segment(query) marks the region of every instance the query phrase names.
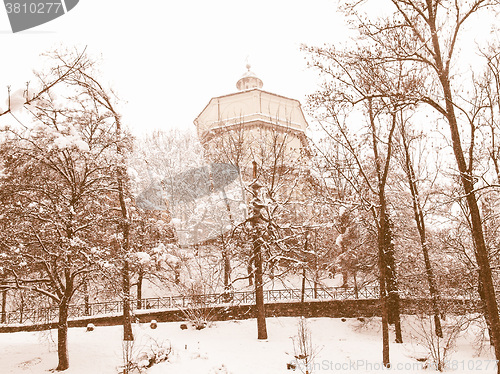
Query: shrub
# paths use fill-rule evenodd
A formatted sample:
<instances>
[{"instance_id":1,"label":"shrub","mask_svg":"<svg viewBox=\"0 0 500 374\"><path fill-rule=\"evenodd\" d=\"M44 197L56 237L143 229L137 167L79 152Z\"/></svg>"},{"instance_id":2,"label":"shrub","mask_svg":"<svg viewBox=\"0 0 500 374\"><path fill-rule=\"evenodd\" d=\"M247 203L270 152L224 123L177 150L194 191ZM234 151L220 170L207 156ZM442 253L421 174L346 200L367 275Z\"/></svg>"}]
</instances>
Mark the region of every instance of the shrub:
<instances>
[{"instance_id":1,"label":"shrub","mask_svg":"<svg viewBox=\"0 0 500 374\"><path fill-rule=\"evenodd\" d=\"M296 366L300 369L302 373L307 374L312 374L314 367L314 360L318 353L319 353L319 349L313 344L310 330L307 321L304 317L301 317L298 324L298 331L296 336L291 338L293 342L294 356L297 364Z\"/></svg>"}]
</instances>

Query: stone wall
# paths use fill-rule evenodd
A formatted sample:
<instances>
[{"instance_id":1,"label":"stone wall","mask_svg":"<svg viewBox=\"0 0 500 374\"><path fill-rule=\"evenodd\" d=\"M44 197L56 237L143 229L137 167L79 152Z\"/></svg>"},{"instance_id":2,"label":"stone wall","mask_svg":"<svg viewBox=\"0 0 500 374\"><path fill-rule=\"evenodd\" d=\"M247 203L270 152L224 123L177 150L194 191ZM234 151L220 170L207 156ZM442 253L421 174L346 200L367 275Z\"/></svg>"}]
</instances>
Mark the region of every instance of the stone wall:
<instances>
[{"instance_id":1,"label":"stone wall","mask_svg":"<svg viewBox=\"0 0 500 374\"><path fill-rule=\"evenodd\" d=\"M347 318L380 316L380 301L376 299L360 299L355 300L311 301L302 303L298 302L288 303L274 303L266 304L266 317L295 317L302 316L310 318L314 317ZM255 318L255 305L240 305L228 307L217 307L206 310L213 320L237 320ZM151 311L146 309L136 311L135 316L137 322L147 323L153 320L164 322L186 321L187 319L184 313L178 310L160 311ZM445 299L441 301L441 311L447 314L457 314L474 313L480 311L478 302L473 300ZM89 322L97 326L103 326L118 325L122 323L121 315L113 316L91 317L68 321L69 327L85 327ZM412 314L429 313L431 309L431 299L401 299L401 314ZM23 331L37 331L57 328L56 322L42 325L0 326L0 333Z\"/></svg>"}]
</instances>

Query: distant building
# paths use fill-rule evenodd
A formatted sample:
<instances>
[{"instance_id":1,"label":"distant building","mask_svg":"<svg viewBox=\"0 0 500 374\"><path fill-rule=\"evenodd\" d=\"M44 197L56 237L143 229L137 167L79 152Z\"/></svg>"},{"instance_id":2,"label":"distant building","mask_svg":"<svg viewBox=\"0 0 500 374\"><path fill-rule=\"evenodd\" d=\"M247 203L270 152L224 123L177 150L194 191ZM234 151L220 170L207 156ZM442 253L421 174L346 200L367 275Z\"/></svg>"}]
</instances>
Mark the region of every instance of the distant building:
<instances>
[{"instance_id":1,"label":"distant building","mask_svg":"<svg viewBox=\"0 0 500 374\"><path fill-rule=\"evenodd\" d=\"M263 82L250 69L250 65L246 65L248 71L237 81L236 85L238 92L212 98L207 105L194 121L200 141L205 149L207 158L213 161L228 162L244 169L248 168L252 161L256 161L260 167L265 168L275 165L277 160L279 165L297 165L297 161L302 159L309 154L307 139L305 134L308 124L302 111L300 101L262 90Z\"/></svg>"}]
</instances>

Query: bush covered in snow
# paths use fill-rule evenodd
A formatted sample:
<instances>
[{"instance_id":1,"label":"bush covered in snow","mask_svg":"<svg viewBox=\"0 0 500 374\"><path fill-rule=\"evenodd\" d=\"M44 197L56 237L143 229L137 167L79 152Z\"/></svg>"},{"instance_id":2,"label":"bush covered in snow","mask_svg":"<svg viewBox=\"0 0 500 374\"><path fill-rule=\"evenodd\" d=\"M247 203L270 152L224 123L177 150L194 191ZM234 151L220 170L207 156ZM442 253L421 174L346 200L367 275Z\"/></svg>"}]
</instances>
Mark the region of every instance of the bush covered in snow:
<instances>
[{"instance_id":1,"label":"bush covered in snow","mask_svg":"<svg viewBox=\"0 0 500 374\"><path fill-rule=\"evenodd\" d=\"M167 360L172 350L169 342L159 342L155 341L148 349L141 352L138 356L137 361L137 365L139 369L149 368L154 365Z\"/></svg>"},{"instance_id":2,"label":"bush covered in snow","mask_svg":"<svg viewBox=\"0 0 500 374\"><path fill-rule=\"evenodd\" d=\"M172 351L171 345L169 341L160 341L151 339L151 343L136 351L134 347L134 341L128 349L127 361L121 369L120 374L136 374L145 373L147 369L156 364L167 361ZM140 353L133 354L138 351Z\"/></svg>"}]
</instances>

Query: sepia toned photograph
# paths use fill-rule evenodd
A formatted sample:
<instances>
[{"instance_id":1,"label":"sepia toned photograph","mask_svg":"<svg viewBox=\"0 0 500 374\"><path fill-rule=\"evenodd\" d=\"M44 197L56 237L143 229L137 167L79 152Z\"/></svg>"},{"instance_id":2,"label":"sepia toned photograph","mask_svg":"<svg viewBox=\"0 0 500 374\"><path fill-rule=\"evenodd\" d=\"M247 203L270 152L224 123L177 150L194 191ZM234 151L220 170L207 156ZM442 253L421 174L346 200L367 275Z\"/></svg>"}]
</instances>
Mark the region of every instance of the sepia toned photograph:
<instances>
[{"instance_id":1,"label":"sepia toned photograph","mask_svg":"<svg viewBox=\"0 0 500 374\"><path fill-rule=\"evenodd\" d=\"M4 0L0 17L0 374L245 374L500 373L500 0L238 0L190 1Z\"/></svg>"}]
</instances>

